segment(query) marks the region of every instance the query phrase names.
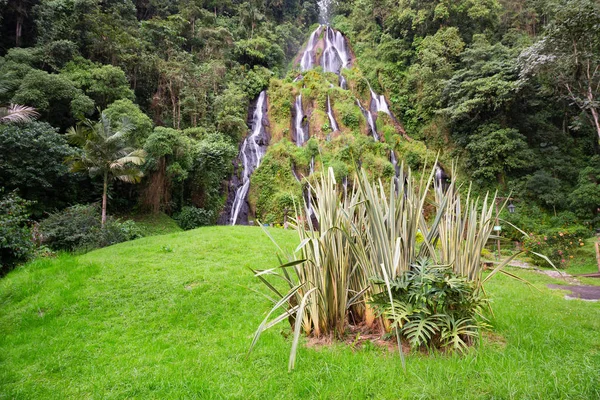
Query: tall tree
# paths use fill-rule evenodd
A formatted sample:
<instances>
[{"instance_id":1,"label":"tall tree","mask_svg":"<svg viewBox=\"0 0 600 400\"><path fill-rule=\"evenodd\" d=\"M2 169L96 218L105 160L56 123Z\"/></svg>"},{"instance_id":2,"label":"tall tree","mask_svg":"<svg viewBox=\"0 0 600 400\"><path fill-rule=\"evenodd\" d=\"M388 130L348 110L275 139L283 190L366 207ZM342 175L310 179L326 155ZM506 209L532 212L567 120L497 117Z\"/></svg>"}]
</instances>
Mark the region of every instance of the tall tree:
<instances>
[{"instance_id":1,"label":"tall tree","mask_svg":"<svg viewBox=\"0 0 600 400\"><path fill-rule=\"evenodd\" d=\"M600 72L600 5L595 0L572 0L559 5L554 21L550 25L544 38L523 52L521 56L522 71L521 75L523 79L540 72L545 74L550 82L557 88L570 103L578 107L587 114L600 140Z\"/></svg>"},{"instance_id":2,"label":"tall tree","mask_svg":"<svg viewBox=\"0 0 600 400\"><path fill-rule=\"evenodd\" d=\"M115 130L106 114L102 113L99 122L95 123L87 119L83 124L69 130L68 134L71 141L81 147L83 151L78 155L71 157L72 171L87 171L91 177L101 176L103 180L102 209L102 226L104 226L106 219L108 192L108 186L109 182L116 179L130 183L138 183L143 175L139 167L145 162L146 153L142 150L129 147L125 140L129 131L133 127L127 121L123 121L119 130Z\"/></svg>"}]
</instances>

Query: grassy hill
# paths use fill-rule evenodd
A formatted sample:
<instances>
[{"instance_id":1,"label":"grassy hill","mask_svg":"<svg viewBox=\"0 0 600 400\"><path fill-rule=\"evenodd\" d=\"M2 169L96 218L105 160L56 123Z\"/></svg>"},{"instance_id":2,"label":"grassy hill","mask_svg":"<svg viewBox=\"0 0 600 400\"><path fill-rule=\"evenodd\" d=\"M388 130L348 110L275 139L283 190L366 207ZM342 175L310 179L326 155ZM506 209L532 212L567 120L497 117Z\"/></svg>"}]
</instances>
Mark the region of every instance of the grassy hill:
<instances>
[{"instance_id":1,"label":"grassy hill","mask_svg":"<svg viewBox=\"0 0 600 400\"><path fill-rule=\"evenodd\" d=\"M412 354L405 375L397 355L370 345L357 349L342 344L316 349L301 347L295 372L286 372L290 343L287 322L265 334L250 357L245 357L253 333L269 307L269 302L253 290L265 291L246 267L261 268L276 266L275 247L260 229L249 227L210 227L187 232L150 237L95 251L79 257L63 255L55 259L38 260L14 271L0 281L0 398L34 399L41 398L141 398L286 398L434 398L558 398L591 399L600 397L600 304L565 300L562 292L545 289L552 279L526 271L516 272L533 283L537 290L503 277L495 278L488 287L495 313L493 334L486 334L481 345L465 356ZM274 238L292 248L297 243L294 232L275 229Z\"/></svg>"}]
</instances>

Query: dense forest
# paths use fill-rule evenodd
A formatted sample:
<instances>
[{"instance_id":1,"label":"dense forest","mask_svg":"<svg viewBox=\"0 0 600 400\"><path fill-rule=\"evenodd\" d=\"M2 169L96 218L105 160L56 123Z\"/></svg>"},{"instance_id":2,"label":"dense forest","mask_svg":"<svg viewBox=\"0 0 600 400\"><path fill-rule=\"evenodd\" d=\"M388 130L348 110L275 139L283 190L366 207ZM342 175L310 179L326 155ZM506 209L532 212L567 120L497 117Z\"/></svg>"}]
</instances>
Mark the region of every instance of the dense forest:
<instances>
[{"instance_id":1,"label":"dense forest","mask_svg":"<svg viewBox=\"0 0 600 400\"><path fill-rule=\"evenodd\" d=\"M428 153L439 153L448 168L457 159L460 179L473 180L476 192L495 191L513 197L521 214L511 217L531 231L543 222L558 228L579 223L589 229L600 225L600 6L595 0L470 0L448 1L410 0L341 1L291 0L178 0L0 0L0 159L1 213L27 208L35 221L71 212L75 204L108 203L108 214L125 215L135 212L167 212L187 227L217 223L229 198L231 176L241 173L236 160L259 94L269 88L269 108L272 142L264 161L253 178L249 196L252 212L267 222L282 223L282 214L302 196L301 186L286 198L287 181L279 176L282 157L290 168L307 169L314 156L344 177L352 174L355 154L372 152L364 161L374 175L394 174L385 151L398 151L405 164L419 169ZM293 103L277 94L301 92L316 99L328 94L317 89L338 83L319 70L306 74L302 89L292 86L299 72L298 55L319 23L327 23L345 36L352 49L353 65L344 72L352 94L369 90L384 94L395 120L379 144L359 133L366 123L360 113L345 111L344 92L339 90L334 112L343 123L341 138L331 141L311 139L304 148L292 148L280 121L289 120ZM10 122L10 104L33 107L38 117L26 123ZM105 169L89 157L103 143L113 143L99 153L113 161Z\"/></svg>"}]
</instances>

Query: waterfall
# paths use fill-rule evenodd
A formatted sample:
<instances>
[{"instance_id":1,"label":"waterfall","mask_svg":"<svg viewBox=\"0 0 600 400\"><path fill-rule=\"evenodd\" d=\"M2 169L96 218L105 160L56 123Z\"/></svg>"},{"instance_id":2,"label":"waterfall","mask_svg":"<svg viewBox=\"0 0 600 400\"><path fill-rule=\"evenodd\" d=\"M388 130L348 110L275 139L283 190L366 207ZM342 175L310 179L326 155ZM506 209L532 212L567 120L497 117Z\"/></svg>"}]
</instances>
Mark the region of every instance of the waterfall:
<instances>
[{"instance_id":1,"label":"waterfall","mask_svg":"<svg viewBox=\"0 0 600 400\"><path fill-rule=\"evenodd\" d=\"M231 211L230 224L234 225L239 222L238 219L241 211L245 212L247 218L247 197L250 185L250 178L252 174L259 166L268 145L268 137L264 125L264 119L266 116L267 107L266 100L266 91L262 91L259 97L253 114L252 123L252 132L244 141L240 150L239 157L243 167L242 180L241 184L236 191L235 197Z\"/></svg>"},{"instance_id":2,"label":"waterfall","mask_svg":"<svg viewBox=\"0 0 600 400\"><path fill-rule=\"evenodd\" d=\"M304 117L304 113L302 103L302 95L297 95L295 103L295 115L294 124L296 135L296 143L299 147L303 145L307 140L308 136L303 123Z\"/></svg>"},{"instance_id":3,"label":"waterfall","mask_svg":"<svg viewBox=\"0 0 600 400\"><path fill-rule=\"evenodd\" d=\"M377 132L376 127L375 121L371 112L365 109L364 108L358 99L356 101L361 111L367 120L369 126L372 133L373 137L376 141L379 141L379 136Z\"/></svg>"},{"instance_id":4,"label":"waterfall","mask_svg":"<svg viewBox=\"0 0 600 400\"><path fill-rule=\"evenodd\" d=\"M314 173L315 167L315 160L314 156L311 158L310 165L309 175L312 175Z\"/></svg>"},{"instance_id":5,"label":"waterfall","mask_svg":"<svg viewBox=\"0 0 600 400\"><path fill-rule=\"evenodd\" d=\"M318 0L317 3L318 3L319 11L320 22L323 24L328 24L332 10L331 7L336 4L336 0Z\"/></svg>"},{"instance_id":6,"label":"waterfall","mask_svg":"<svg viewBox=\"0 0 600 400\"><path fill-rule=\"evenodd\" d=\"M394 168L394 177L393 179L396 192L397 194L400 186L399 182L400 170L394 150L391 150L390 155L390 161L392 164Z\"/></svg>"},{"instance_id":7,"label":"waterfall","mask_svg":"<svg viewBox=\"0 0 600 400\"><path fill-rule=\"evenodd\" d=\"M438 163L436 163L435 168L435 181L436 187L442 190L442 191L446 191L449 185L449 180L450 178L442 166Z\"/></svg>"},{"instance_id":8,"label":"waterfall","mask_svg":"<svg viewBox=\"0 0 600 400\"><path fill-rule=\"evenodd\" d=\"M306 71L314 67L314 48L318 38L318 34L320 33L321 27L320 25L316 30L312 32L308 41L300 63L301 71Z\"/></svg>"},{"instance_id":9,"label":"waterfall","mask_svg":"<svg viewBox=\"0 0 600 400\"><path fill-rule=\"evenodd\" d=\"M328 27L327 26L325 34L325 49L322 56L321 62L324 72L332 72L337 74L340 78L340 86L345 89L347 87L346 80L341 73L341 69L349 67L351 59L345 37L340 32Z\"/></svg>"},{"instance_id":10,"label":"waterfall","mask_svg":"<svg viewBox=\"0 0 600 400\"><path fill-rule=\"evenodd\" d=\"M395 176L398 177L399 175L399 168L396 156L394 151L393 149L390 153L390 160L394 168L395 172Z\"/></svg>"},{"instance_id":11,"label":"waterfall","mask_svg":"<svg viewBox=\"0 0 600 400\"><path fill-rule=\"evenodd\" d=\"M376 94L370 87L371 99L371 110L375 112L383 112L387 114L391 117L392 115L390 111L386 100L384 95L380 95Z\"/></svg>"},{"instance_id":12,"label":"waterfall","mask_svg":"<svg viewBox=\"0 0 600 400\"><path fill-rule=\"evenodd\" d=\"M330 126L333 132L339 131L339 127L334 117L332 109L329 94L327 97L327 113L329 120Z\"/></svg>"},{"instance_id":13,"label":"waterfall","mask_svg":"<svg viewBox=\"0 0 600 400\"><path fill-rule=\"evenodd\" d=\"M296 181L300 183L301 181L301 180L297 173L295 169L295 165L292 165L292 174L296 180Z\"/></svg>"}]
</instances>

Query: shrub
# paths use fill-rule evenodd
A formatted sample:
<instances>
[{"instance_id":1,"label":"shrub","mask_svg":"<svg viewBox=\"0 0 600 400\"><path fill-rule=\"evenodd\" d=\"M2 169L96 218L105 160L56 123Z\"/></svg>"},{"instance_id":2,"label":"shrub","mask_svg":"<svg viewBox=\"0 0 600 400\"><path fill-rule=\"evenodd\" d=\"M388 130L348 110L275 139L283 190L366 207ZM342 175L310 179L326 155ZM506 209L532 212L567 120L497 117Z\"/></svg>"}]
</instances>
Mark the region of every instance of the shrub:
<instances>
[{"instance_id":1,"label":"shrub","mask_svg":"<svg viewBox=\"0 0 600 400\"><path fill-rule=\"evenodd\" d=\"M212 225L215 216L213 211L195 207L191 206L183 207L180 213L177 214L174 218L180 227L185 230L189 230L197 228L203 226Z\"/></svg>"},{"instance_id":2,"label":"shrub","mask_svg":"<svg viewBox=\"0 0 600 400\"><path fill-rule=\"evenodd\" d=\"M55 250L62 250L73 251L81 249L89 250L95 248L99 248L142 237L141 231L133 221L121 222L109 217L103 229L101 225L100 212L98 207L94 205L76 205L59 212L54 213L40 223L39 228L42 243Z\"/></svg>"},{"instance_id":3,"label":"shrub","mask_svg":"<svg viewBox=\"0 0 600 400\"><path fill-rule=\"evenodd\" d=\"M100 225L93 227L83 241L83 248L88 249L100 248L123 242L143 237L141 230L134 221L129 220L123 222L111 218L110 217L102 228Z\"/></svg>"},{"instance_id":4,"label":"shrub","mask_svg":"<svg viewBox=\"0 0 600 400\"><path fill-rule=\"evenodd\" d=\"M31 237L31 230L28 224L29 220L29 216L28 207L33 203L19 197L16 193L12 192L0 198L0 273L3 273L18 263L26 260L33 254L34 246Z\"/></svg>"},{"instance_id":5,"label":"shrub","mask_svg":"<svg viewBox=\"0 0 600 400\"><path fill-rule=\"evenodd\" d=\"M584 245L584 240L590 233L588 229L579 225L575 225L567 228L554 228L548 229L538 234L532 234L527 237L524 242L525 249L546 255L555 266L561 268L566 268L578 249ZM543 266L549 266L545 259L538 258L534 258L533 261L536 265Z\"/></svg>"},{"instance_id":6,"label":"shrub","mask_svg":"<svg viewBox=\"0 0 600 400\"><path fill-rule=\"evenodd\" d=\"M391 304L388 295L385 291L375 295L371 303L379 315L384 315L391 323L393 329L397 329L402 337L409 341L411 347L442 348L464 351L478 335L479 328L484 325L478 318L486 301L477 289L475 282L469 281L466 277L457 275L450 266L441 266L433 265L430 260L422 259L412 265L412 268L390 282L389 286L392 292L393 304ZM385 281L379 279L376 284L385 287Z\"/></svg>"},{"instance_id":7,"label":"shrub","mask_svg":"<svg viewBox=\"0 0 600 400\"><path fill-rule=\"evenodd\" d=\"M73 251L83 246L94 227L100 226L100 215L97 207L88 205L76 205L59 212L54 213L40 223L39 228L42 243L55 250L62 250Z\"/></svg>"}]
</instances>

